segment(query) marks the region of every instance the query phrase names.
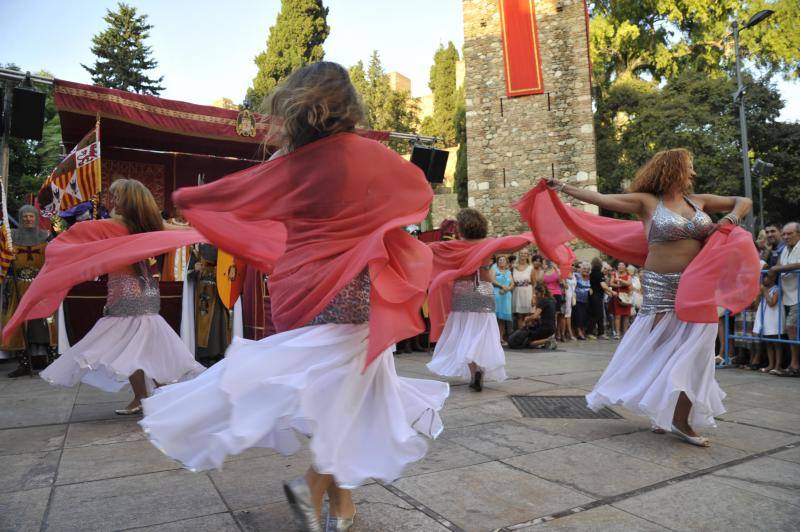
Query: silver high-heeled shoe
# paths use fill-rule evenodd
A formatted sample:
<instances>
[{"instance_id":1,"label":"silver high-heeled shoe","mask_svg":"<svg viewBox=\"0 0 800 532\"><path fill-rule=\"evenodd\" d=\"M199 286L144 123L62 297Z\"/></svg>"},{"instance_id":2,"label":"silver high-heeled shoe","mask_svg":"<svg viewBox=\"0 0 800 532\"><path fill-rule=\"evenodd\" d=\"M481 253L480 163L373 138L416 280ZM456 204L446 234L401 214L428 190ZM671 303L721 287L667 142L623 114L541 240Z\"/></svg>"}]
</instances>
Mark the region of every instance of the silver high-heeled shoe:
<instances>
[{"instance_id":1,"label":"silver high-heeled shoe","mask_svg":"<svg viewBox=\"0 0 800 532\"><path fill-rule=\"evenodd\" d=\"M311 501L311 493L305 478L301 477L290 481L284 482L284 491L288 502L294 514L296 523L300 531L305 532L322 532L318 517Z\"/></svg>"},{"instance_id":2,"label":"silver high-heeled shoe","mask_svg":"<svg viewBox=\"0 0 800 532\"><path fill-rule=\"evenodd\" d=\"M326 520L326 525L325 532L346 532L350 530L354 523L355 513L352 518L348 518L334 517L328 516Z\"/></svg>"},{"instance_id":3,"label":"silver high-heeled shoe","mask_svg":"<svg viewBox=\"0 0 800 532\"><path fill-rule=\"evenodd\" d=\"M700 447L710 447L710 441L706 438L702 436L690 436L686 434L681 431L676 427L672 424L671 432L688 443Z\"/></svg>"}]
</instances>

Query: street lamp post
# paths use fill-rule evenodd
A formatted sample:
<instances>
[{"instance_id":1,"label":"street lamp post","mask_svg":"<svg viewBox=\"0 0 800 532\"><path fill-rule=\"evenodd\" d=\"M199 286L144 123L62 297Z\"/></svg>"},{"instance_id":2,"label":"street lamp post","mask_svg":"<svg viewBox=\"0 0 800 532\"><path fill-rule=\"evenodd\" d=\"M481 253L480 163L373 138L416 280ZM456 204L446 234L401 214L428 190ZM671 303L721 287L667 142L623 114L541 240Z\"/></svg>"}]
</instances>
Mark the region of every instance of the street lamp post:
<instances>
[{"instance_id":1,"label":"street lamp post","mask_svg":"<svg viewBox=\"0 0 800 532\"><path fill-rule=\"evenodd\" d=\"M732 27L732 33L734 38L735 56L735 60L737 83L737 91L734 97L734 102L738 104L739 108L739 112L741 136L741 146L744 180L744 188L745 196L752 201L753 197L752 192L752 180L749 156L749 151L746 118L745 107L745 89L742 81L741 68L741 54L739 40L739 32L744 29L754 26L767 18L775 12L768 10L762 10L754 15L744 24L740 30L738 21L734 21ZM752 233L754 232L754 218L752 208L746 217L745 224L747 229Z\"/></svg>"}]
</instances>

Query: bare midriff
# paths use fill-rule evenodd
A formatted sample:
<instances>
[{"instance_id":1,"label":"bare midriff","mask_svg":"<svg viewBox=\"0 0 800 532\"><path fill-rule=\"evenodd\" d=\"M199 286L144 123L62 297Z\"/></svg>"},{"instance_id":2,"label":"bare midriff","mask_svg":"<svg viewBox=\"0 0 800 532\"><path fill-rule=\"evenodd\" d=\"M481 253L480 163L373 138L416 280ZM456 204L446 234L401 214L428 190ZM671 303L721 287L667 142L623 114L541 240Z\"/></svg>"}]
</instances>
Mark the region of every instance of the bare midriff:
<instances>
[{"instance_id":1,"label":"bare midriff","mask_svg":"<svg viewBox=\"0 0 800 532\"><path fill-rule=\"evenodd\" d=\"M685 240L667 241L653 243L649 246L647 259L644 265L644 269L659 273L669 273L682 272L697 255L700 251L702 247L702 242L692 239L683 239Z\"/></svg>"}]
</instances>

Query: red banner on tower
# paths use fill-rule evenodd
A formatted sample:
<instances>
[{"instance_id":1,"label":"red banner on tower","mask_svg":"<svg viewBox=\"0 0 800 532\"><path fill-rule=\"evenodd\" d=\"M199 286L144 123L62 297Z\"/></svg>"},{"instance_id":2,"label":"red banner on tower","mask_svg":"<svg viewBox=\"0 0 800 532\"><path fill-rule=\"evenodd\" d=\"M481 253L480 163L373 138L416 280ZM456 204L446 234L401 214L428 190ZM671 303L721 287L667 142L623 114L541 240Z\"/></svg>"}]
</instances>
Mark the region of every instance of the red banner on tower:
<instances>
[{"instance_id":1,"label":"red banner on tower","mask_svg":"<svg viewBox=\"0 0 800 532\"><path fill-rule=\"evenodd\" d=\"M507 95L511 97L543 93L544 89L534 3L534 0L498 0L499 6L504 58Z\"/></svg>"}]
</instances>

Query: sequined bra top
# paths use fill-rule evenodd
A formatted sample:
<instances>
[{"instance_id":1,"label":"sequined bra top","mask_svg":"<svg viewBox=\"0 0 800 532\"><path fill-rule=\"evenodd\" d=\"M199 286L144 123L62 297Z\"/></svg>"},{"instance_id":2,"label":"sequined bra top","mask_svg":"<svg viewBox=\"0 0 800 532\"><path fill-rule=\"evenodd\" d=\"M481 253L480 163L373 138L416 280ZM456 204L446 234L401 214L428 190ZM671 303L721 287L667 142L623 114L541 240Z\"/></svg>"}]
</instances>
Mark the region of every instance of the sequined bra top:
<instances>
[{"instance_id":1,"label":"sequined bra top","mask_svg":"<svg viewBox=\"0 0 800 532\"><path fill-rule=\"evenodd\" d=\"M712 233L715 227L711 218L694 203L689 198L685 197L686 202L694 209L695 213L692 218L688 219L666 207L662 200L658 201L650 223L648 234L648 244L659 242L683 240L687 239L704 240Z\"/></svg>"},{"instance_id":2,"label":"sequined bra top","mask_svg":"<svg viewBox=\"0 0 800 532\"><path fill-rule=\"evenodd\" d=\"M152 314L158 314L160 310L160 294L158 281L149 274L146 265L141 263L134 266L139 275L109 275L107 285L108 293L105 306L102 315L114 317L147 315Z\"/></svg>"}]
</instances>

